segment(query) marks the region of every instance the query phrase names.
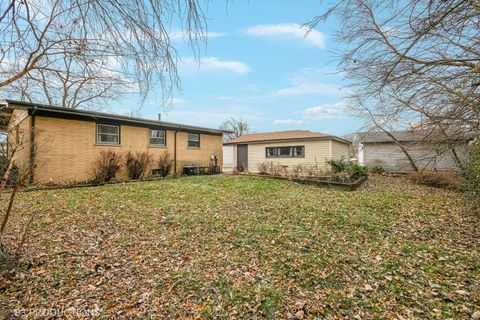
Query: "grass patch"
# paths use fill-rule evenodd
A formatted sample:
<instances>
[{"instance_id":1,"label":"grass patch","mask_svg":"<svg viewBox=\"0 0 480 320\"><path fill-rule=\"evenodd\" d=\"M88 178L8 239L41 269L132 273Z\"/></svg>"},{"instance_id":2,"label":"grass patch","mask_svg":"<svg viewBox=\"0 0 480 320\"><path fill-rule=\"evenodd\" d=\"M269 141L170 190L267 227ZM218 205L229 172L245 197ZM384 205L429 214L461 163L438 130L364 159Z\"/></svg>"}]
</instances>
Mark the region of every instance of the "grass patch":
<instances>
[{"instance_id":1,"label":"grass patch","mask_svg":"<svg viewBox=\"0 0 480 320\"><path fill-rule=\"evenodd\" d=\"M356 192L322 189L281 180L250 177L202 176L178 179L110 185L99 187L31 192L20 195L16 210L18 219L8 229L19 229L33 207L39 212L26 247L25 259L31 262L30 267L22 267L1 274L0 283L1 298L0 311L7 312L17 307L27 310L50 308L98 309L101 317L212 318L282 318L302 310L306 317L317 318L359 317L364 318L466 318L469 311L480 310L480 266L478 216L464 212L460 195L452 191L413 185L403 178L373 177Z\"/></svg>"}]
</instances>

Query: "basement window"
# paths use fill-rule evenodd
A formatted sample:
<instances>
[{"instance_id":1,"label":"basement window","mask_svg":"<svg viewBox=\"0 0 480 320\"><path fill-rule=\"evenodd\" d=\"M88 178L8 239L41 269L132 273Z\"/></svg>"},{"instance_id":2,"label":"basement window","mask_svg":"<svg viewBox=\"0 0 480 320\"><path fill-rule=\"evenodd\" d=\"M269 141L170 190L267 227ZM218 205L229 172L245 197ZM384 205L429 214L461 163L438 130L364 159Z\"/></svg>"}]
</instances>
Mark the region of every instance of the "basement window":
<instances>
[{"instance_id":1,"label":"basement window","mask_svg":"<svg viewBox=\"0 0 480 320\"><path fill-rule=\"evenodd\" d=\"M150 145L159 146L165 146L166 144L166 134L165 130L158 130L150 129L150 133L149 140Z\"/></svg>"},{"instance_id":2,"label":"basement window","mask_svg":"<svg viewBox=\"0 0 480 320\"><path fill-rule=\"evenodd\" d=\"M304 157L305 147L303 146L288 146L282 147L284 146L280 147L266 147L266 158L302 158Z\"/></svg>"},{"instance_id":3,"label":"basement window","mask_svg":"<svg viewBox=\"0 0 480 320\"><path fill-rule=\"evenodd\" d=\"M99 144L111 144L113 145L120 144L120 127L117 125L97 124L97 132L96 143Z\"/></svg>"},{"instance_id":4,"label":"basement window","mask_svg":"<svg viewBox=\"0 0 480 320\"><path fill-rule=\"evenodd\" d=\"M191 148L200 148L200 134L196 133L188 133L188 147Z\"/></svg>"}]
</instances>

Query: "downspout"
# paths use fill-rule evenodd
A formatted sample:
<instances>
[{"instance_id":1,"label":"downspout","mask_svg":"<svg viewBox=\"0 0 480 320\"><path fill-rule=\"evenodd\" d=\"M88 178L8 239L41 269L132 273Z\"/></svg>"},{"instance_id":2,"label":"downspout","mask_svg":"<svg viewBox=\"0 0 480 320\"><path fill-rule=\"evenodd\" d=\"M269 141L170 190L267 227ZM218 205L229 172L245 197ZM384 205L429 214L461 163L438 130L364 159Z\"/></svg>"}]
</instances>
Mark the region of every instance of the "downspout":
<instances>
[{"instance_id":1,"label":"downspout","mask_svg":"<svg viewBox=\"0 0 480 320\"><path fill-rule=\"evenodd\" d=\"M180 126L179 128L175 130L174 137L174 175L176 175L177 171L177 134L183 127L184 126Z\"/></svg>"},{"instance_id":2,"label":"downspout","mask_svg":"<svg viewBox=\"0 0 480 320\"><path fill-rule=\"evenodd\" d=\"M37 110L35 105L34 105L31 115L30 137L30 156L29 171L30 169L29 175L30 173L29 180L30 184L33 184L34 180L34 174L35 154L35 115Z\"/></svg>"}]
</instances>

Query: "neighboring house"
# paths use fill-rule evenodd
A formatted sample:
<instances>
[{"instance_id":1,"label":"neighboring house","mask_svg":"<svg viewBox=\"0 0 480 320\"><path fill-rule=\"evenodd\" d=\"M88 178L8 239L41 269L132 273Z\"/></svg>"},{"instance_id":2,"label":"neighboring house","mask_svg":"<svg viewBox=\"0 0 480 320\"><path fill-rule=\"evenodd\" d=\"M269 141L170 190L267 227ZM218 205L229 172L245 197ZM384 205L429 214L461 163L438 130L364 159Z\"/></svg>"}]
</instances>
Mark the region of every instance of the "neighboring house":
<instances>
[{"instance_id":1,"label":"neighboring house","mask_svg":"<svg viewBox=\"0 0 480 320\"><path fill-rule=\"evenodd\" d=\"M352 138L353 144L359 163L371 168L378 167L389 172L403 172L414 171L408 158L396 142L384 132L373 131L371 132L360 132L353 134ZM391 133L400 144L404 146L419 170L455 170L459 169L452 150L439 140L434 138L431 133L425 130L408 131L395 131ZM468 156L468 147L470 138L459 138L455 143L455 153L462 164L465 163ZM425 138L427 134L429 139Z\"/></svg>"},{"instance_id":2,"label":"neighboring house","mask_svg":"<svg viewBox=\"0 0 480 320\"><path fill-rule=\"evenodd\" d=\"M122 155L128 152L147 151L153 158L149 170L158 167L158 158L165 152L169 152L174 160L173 172L182 173L182 166L222 166L222 153L223 131L187 125L124 116L15 101L5 100L0 102L0 117L3 131L9 133L9 141L23 140L22 149L15 155L16 163L21 169L34 168L29 179L34 184L83 182L91 179L95 162L102 150L112 149ZM126 179L128 175L123 165L117 174L117 179Z\"/></svg>"},{"instance_id":3,"label":"neighboring house","mask_svg":"<svg viewBox=\"0 0 480 320\"><path fill-rule=\"evenodd\" d=\"M247 170L251 172L259 172L259 167L262 163L272 161L281 165L287 166L302 165L311 165L326 166L326 161L330 159L338 159L342 158L349 159L349 141L332 135L328 135L316 132L300 130L247 134L231 140L224 143L223 151L224 153L224 171L231 171L235 170L242 171Z\"/></svg>"}]
</instances>

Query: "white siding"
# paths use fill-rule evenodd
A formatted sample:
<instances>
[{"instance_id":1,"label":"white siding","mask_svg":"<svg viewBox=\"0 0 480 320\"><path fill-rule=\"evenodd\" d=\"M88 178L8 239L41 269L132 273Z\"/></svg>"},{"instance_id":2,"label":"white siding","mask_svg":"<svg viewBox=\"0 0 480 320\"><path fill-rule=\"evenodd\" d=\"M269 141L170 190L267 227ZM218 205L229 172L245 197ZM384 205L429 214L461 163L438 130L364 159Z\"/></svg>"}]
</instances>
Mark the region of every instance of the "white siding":
<instances>
[{"instance_id":1,"label":"white siding","mask_svg":"<svg viewBox=\"0 0 480 320\"><path fill-rule=\"evenodd\" d=\"M369 167L381 166L384 170L394 172L411 171L413 170L406 156L396 144L392 143L364 143L364 153L365 165ZM435 170L454 170L458 169L456 166L450 151L445 152L444 154L436 157L434 152L429 148L423 145L415 144L404 144L407 150L414 160L419 169ZM462 161L465 161L468 153L466 144L455 149L458 155Z\"/></svg>"},{"instance_id":2,"label":"white siding","mask_svg":"<svg viewBox=\"0 0 480 320\"><path fill-rule=\"evenodd\" d=\"M227 145L223 146L223 171L226 172L233 172L234 166L234 146L232 145Z\"/></svg>"}]
</instances>

